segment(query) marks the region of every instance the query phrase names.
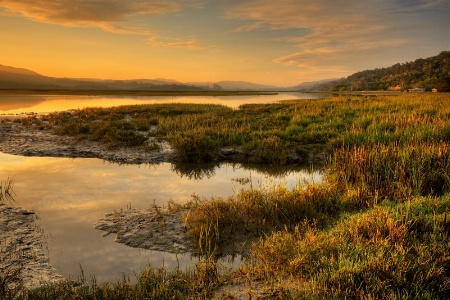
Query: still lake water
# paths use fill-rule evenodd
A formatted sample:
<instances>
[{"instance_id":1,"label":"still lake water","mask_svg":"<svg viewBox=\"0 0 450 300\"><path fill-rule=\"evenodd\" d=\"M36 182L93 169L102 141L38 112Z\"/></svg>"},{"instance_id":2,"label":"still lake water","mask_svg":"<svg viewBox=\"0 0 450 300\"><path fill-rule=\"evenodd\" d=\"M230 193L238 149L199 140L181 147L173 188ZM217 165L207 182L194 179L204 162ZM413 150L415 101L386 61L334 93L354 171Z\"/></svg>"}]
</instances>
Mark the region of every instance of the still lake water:
<instances>
[{"instance_id":1,"label":"still lake water","mask_svg":"<svg viewBox=\"0 0 450 300\"><path fill-rule=\"evenodd\" d=\"M281 93L274 95L269 95L229 96L109 96L51 95L38 95L0 94L0 114L13 114L28 113L32 112L37 113L45 113L57 111L63 111L71 109L79 109L87 107L108 107L126 105L142 104L173 103L216 104L225 105L234 108L238 108L241 104L258 103L270 103L282 100L303 99L316 99L325 97L325 94L300 93L293 92L291 93Z\"/></svg>"},{"instance_id":2,"label":"still lake water","mask_svg":"<svg viewBox=\"0 0 450 300\"><path fill-rule=\"evenodd\" d=\"M299 168L271 168L237 164L203 165L177 165L166 163L151 165L121 165L109 163L99 159L81 158L74 159L60 158L26 157L0 153L0 180L4 180L10 176L14 178L14 190L16 194L16 205L36 212L38 223L46 237L46 248L52 265L66 278L77 279L80 273L80 265L87 277L94 275L98 281L114 281L125 275L133 274L150 264L154 267L164 266L170 269L180 266L191 266L194 260L188 255L176 255L168 253L133 248L114 242L114 235L103 237L103 232L94 228L94 225L102 215L117 209L136 208L147 208L154 204L165 206L169 200L179 203L185 203L194 194L204 197L219 196L226 197L243 187L231 179L244 178L251 178L253 185L262 185L282 183L290 187L312 181L321 181L321 173ZM32 95L0 95L0 114L41 113L96 106L108 107L123 105L163 103L198 103L221 104L235 108L244 103L266 103L292 99L320 99L324 95L295 93L282 93L277 95L251 96L200 97L196 96L182 97L147 97Z\"/></svg>"}]
</instances>

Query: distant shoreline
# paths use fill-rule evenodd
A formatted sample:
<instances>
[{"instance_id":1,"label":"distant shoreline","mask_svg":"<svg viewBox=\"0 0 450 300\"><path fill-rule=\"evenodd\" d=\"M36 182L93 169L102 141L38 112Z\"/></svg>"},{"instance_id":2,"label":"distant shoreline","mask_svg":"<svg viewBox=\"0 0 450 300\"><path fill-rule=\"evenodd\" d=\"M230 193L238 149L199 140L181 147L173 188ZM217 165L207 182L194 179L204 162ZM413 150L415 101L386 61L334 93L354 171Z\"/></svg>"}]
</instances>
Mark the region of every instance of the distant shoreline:
<instances>
[{"instance_id":1,"label":"distant shoreline","mask_svg":"<svg viewBox=\"0 0 450 300\"><path fill-rule=\"evenodd\" d=\"M0 89L0 94L8 94L31 95L35 94L40 95L113 95L136 96L235 96L258 95L276 95L280 93L277 91L160 91L138 90L62 90L40 89L28 89L24 90L14 89Z\"/></svg>"}]
</instances>

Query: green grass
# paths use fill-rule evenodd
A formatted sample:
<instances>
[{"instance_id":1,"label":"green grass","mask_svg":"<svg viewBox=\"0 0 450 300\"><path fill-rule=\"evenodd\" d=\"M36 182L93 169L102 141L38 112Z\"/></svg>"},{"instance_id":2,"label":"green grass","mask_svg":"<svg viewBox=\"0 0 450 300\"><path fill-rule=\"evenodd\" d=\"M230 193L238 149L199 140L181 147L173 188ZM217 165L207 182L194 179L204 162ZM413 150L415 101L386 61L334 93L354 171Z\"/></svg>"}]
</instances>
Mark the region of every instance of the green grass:
<instances>
[{"instance_id":1,"label":"green grass","mask_svg":"<svg viewBox=\"0 0 450 300\"><path fill-rule=\"evenodd\" d=\"M132 123L139 119L141 128L146 128L145 120L151 120L150 126L158 126L157 136L168 140L195 161L212 159L220 147L243 147L249 161L288 164L291 153L312 143L333 149L326 162L324 183L288 189L283 186L253 187L241 188L227 198L201 198L194 196L183 217L191 238L196 241L206 258L194 272L180 272L171 280L156 276L159 287L121 282L102 286L102 297L91 285L81 299L115 299L128 291L127 297L148 296L152 290L172 290L176 299L209 299L216 288L229 282L229 278L241 279L251 285L261 281L265 290L274 299L450 299L450 120L450 95L407 94L394 97L338 97L320 100L287 101L279 104L246 105L237 110L219 106L173 105L161 106L136 106L105 110L101 109L81 110L67 116L67 122L76 117L91 130L114 114L114 121L125 120ZM232 274L221 275L214 260L223 246L240 237L255 239L246 260ZM56 120L64 115L53 115L43 124L53 124L55 130L62 127ZM77 136L92 138L94 132L77 132ZM149 274L155 274L155 269L148 269ZM243 178L235 182L247 184Z\"/></svg>"},{"instance_id":2,"label":"green grass","mask_svg":"<svg viewBox=\"0 0 450 300\"><path fill-rule=\"evenodd\" d=\"M409 95L366 97L361 96L328 98L316 100L306 100L284 101L280 103L243 105L237 110L218 105L178 104L144 105L126 106L111 108L89 108L67 112L55 113L39 118L35 116L22 120L23 124L34 125L41 129L51 128L56 134L69 135L81 139L87 139L100 142L110 147L139 147L147 144L150 137L168 140L178 152L180 161L194 162L220 160L220 148L240 148L245 154L242 160L247 162L269 164L289 164L308 161L303 150L305 146L313 144L324 146L316 148L318 153L330 145L334 147L360 145L370 146L379 143L408 143L412 141L448 141L450 137L450 126L448 122L450 111L449 97L446 93L438 95Z\"/></svg>"},{"instance_id":3,"label":"green grass","mask_svg":"<svg viewBox=\"0 0 450 300\"><path fill-rule=\"evenodd\" d=\"M317 230L312 226L298 227L293 231L280 231L269 236L253 247L252 260L248 267L248 272L261 273L263 277L284 275L303 279L304 285L293 289L296 297L310 299L342 299L346 298L357 299L447 299L450 294L450 270L449 237L450 223L447 219L449 203L449 196L440 198L428 197L419 197L410 202L395 205L389 204L378 205L366 211L345 216L328 230Z\"/></svg>"}]
</instances>

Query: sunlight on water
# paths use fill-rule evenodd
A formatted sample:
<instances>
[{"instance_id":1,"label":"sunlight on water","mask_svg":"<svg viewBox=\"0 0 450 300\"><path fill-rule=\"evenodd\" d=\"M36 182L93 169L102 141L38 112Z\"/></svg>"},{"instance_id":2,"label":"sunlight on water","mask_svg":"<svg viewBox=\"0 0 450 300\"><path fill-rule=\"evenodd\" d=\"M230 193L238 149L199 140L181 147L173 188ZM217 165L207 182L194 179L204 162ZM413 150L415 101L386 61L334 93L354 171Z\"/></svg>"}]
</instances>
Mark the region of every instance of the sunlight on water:
<instances>
[{"instance_id":1,"label":"sunlight on water","mask_svg":"<svg viewBox=\"0 0 450 300\"><path fill-rule=\"evenodd\" d=\"M62 95L16 95L0 94L0 114L40 113L44 113L74 109L81 109L87 107L108 107L139 104L176 103L207 104L218 104L236 108L243 104L254 103L270 103L282 100L303 99L315 99L323 97L325 95L304 93L282 93L275 95L228 96L90 96L72 95L68 96Z\"/></svg>"},{"instance_id":2,"label":"sunlight on water","mask_svg":"<svg viewBox=\"0 0 450 300\"><path fill-rule=\"evenodd\" d=\"M208 165L194 166L163 163L156 165L117 165L97 159L87 159L49 158L16 156L0 153L0 180L6 179L10 175L15 179L14 189L17 201L15 205L34 210L39 218L39 223L47 237L48 251L51 263L61 274L68 278L77 279L81 266L87 276L95 274L98 281L115 280L126 274L130 274L143 268L150 263L154 267L166 266L170 269L177 266L177 257L172 254L132 248L114 242L114 236L102 237L102 231L94 229L94 225L103 214L111 212L116 209L135 208L147 208L154 204L166 206L169 199L180 204L188 201L193 193L203 197L219 196L226 197L233 194L236 188L242 188L234 179L251 177L253 185L270 185L281 183L291 187L311 181L320 182L322 174L301 169L265 168L236 164ZM193 264L189 255L178 255L180 266Z\"/></svg>"}]
</instances>

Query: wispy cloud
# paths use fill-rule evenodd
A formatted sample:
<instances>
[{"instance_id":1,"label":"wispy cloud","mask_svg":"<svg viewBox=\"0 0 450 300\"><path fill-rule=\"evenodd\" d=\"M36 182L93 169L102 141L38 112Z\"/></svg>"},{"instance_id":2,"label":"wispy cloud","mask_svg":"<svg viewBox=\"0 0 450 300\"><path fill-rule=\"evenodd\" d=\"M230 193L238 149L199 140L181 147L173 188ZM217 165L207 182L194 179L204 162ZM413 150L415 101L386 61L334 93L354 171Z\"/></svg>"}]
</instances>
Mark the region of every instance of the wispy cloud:
<instances>
[{"instance_id":1,"label":"wispy cloud","mask_svg":"<svg viewBox=\"0 0 450 300\"><path fill-rule=\"evenodd\" d=\"M66 0L47 0L33 1L11 0L0 0L0 7L5 9L11 14L19 15L32 20L45 23L74 27L97 27L109 32L120 34L139 35L146 36L148 41L155 41L149 44L165 47L185 47L191 49L204 49L208 47L194 40L179 41L174 43L164 41L168 38L161 36L161 30L146 28L136 27L128 25L132 18L139 15L145 15L149 16L162 15L176 12L188 7L201 7L203 1L195 0L183 0L179 1L159 0Z\"/></svg>"},{"instance_id":2,"label":"wispy cloud","mask_svg":"<svg viewBox=\"0 0 450 300\"><path fill-rule=\"evenodd\" d=\"M190 50L194 50L211 49L216 47L214 45L204 44L194 39L187 40L183 40L171 38L159 38L161 37L155 38L153 37L148 39L144 42L153 46L163 47L178 48L186 48Z\"/></svg>"},{"instance_id":3,"label":"wispy cloud","mask_svg":"<svg viewBox=\"0 0 450 300\"><path fill-rule=\"evenodd\" d=\"M155 15L164 14L176 11L187 5L186 1L181 1L177 3L170 1L158 0L154 1L124 0L98 0L94 1L84 0L60 1L56 0L27 1L10 0L0 0L0 6L4 7L12 12L20 14L31 19L43 22L57 24L73 26L92 26L99 23L110 22L121 22L126 21L129 16L140 14L146 14Z\"/></svg>"},{"instance_id":4,"label":"wispy cloud","mask_svg":"<svg viewBox=\"0 0 450 300\"><path fill-rule=\"evenodd\" d=\"M280 0L276 2L269 0L252 0L236 4L229 2L226 18L240 20L246 24L236 28L234 32L240 32L265 29L269 30L298 28L305 29L301 35L288 35L277 37L278 42L291 44L298 50L281 57L273 58L274 62L297 66L307 69L314 69L315 65L325 68L332 66L341 70L350 68L359 69L370 53L376 53L377 49L392 49L406 45L412 40L395 32L399 25L398 15L391 14L400 11L417 12L423 10L450 8L449 2L444 0L381 0L375 1L341 0L336 1L324 0ZM414 28L415 24L405 24L406 27Z\"/></svg>"}]
</instances>

